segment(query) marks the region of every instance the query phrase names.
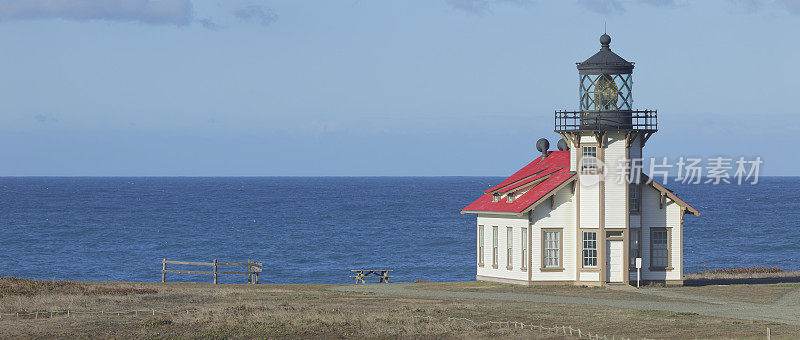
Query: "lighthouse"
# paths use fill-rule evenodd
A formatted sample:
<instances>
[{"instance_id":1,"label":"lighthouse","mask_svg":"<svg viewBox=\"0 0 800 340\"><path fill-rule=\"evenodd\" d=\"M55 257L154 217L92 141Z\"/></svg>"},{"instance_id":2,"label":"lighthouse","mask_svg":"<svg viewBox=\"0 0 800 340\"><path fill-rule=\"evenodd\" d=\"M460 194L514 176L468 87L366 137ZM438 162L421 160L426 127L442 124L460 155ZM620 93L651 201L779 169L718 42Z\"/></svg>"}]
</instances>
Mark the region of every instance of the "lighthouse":
<instances>
[{"instance_id":1,"label":"lighthouse","mask_svg":"<svg viewBox=\"0 0 800 340\"><path fill-rule=\"evenodd\" d=\"M600 50L584 61L577 63L579 89L578 98L579 106L577 111L556 111L554 117L554 131L560 138L557 151L549 151L549 141L542 139L536 144L541 155L505 180L484 192L478 199L463 209L462 213L477 214L476 279L481 280L529 285L538 284L570 284L590 285L627 284L638 279L669 284L682 284L683 215L700 213L672 192L643 173L641 167L643 149L650 137L659 130L656 110L636 110L633 105L633 64L611 50L611 37L604 33L600 38Z\"/></svg>"}]
</instances>

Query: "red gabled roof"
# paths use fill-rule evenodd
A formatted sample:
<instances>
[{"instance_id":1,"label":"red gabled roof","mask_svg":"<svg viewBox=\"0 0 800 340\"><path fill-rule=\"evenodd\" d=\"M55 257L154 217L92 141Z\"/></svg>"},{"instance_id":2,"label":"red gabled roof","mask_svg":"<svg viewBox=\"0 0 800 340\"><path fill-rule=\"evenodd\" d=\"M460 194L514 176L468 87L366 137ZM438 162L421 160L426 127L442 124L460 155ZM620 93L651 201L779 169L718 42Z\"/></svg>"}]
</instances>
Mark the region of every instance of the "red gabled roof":
<instances>
[{"instance_id":1,"label":"red gabled roof","mask_svg":"<svg viewBox=\"0 0 800 340\"><path fill-rule=\"evenodd\" d=\"M555 189L573 178L576 174L569 172L570 162L570 151L551 151L545 159L538 158L521 169L499 184L485 191L483 195L471 204L464 208L462 212L511 212L520 213L546 196ZM492 197L495 192L500 193L515 192L515 201L508 204L505 198L497 202L492 202ZM527 184L542 180L532 186Z\"/></svg>"},{"instance_id":2,"label":"red gabled roof","mask_svg":"<svg viewBox=\"0 0 800 340\"><path fill-rule=\"evenodd\" d=\"M570 151L551 151L544 160L539 157L497 185L485 191L483 195L462 210L462 213L492 212L511 213L522 213L549 196L555 190L575 178L576 174L569 171L570 165ZM650 179L646 174L642 173L645 183L648 183L681 206L685 207L687 212L699 215L698 211L662 185ZM512 203L508 203L506 198L502 197L498 202L492 202L493 194L504 195L511 192L515 193L515 199Z\"/></svg>"},{"instance_id":3,"label":"red gabled roof","mask_svg":"<svg viewBox=\"0 0 800 340\"><path fill-rule=\"evenodd\" d=\"M545 159L543 160L539 157L521 169L499 184L483 192L486 193L496 191L503 188L503 192L507 192L511 188L519 186L519 182L526 180L547 170L556 170L559 168L570 168L569 159L570 155L569 151L551 151ZM509 186L509 188L505 188L504 187Z\"/></svg>"}]
</instances>

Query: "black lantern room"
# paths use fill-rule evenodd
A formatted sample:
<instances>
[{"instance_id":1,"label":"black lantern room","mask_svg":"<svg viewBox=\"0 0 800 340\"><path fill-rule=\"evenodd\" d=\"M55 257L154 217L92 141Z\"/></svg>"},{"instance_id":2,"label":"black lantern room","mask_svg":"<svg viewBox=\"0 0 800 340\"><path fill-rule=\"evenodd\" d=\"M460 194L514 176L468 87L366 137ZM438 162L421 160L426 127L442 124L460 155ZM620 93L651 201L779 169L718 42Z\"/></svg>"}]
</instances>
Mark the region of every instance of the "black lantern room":
<instances>
[{"instance_id":1,"label":"black lantern room","mask_svg":"<svg viewBox=\"0 0 800 340\"><path fill-rule=\"evenodd\" d=\"M633 110L632 75L634 64L626 60L615 53L610 49L611 37L607 34L603 34L600 38L601 47L599 51L583 62L577 63L577 67L579 75L579 111L556 111L556 132L560 133L579 130L588 131L622 131L639 130L656 131L656 112L648 110L642 111Z\"/></svg>"},{"instance_id":2,"label":"black lantern room","mask_svg":"<svg viewBox=\"0 0 800 340\"><path fill-rule=\"evenodd\" d=\"M634 65L610 50L611 36L604 34L600 38L601 50L583 62L576 64L579 71L580 91L580 111L606 111L631 110L632 104L632 73Z\"/></svg>"}]
</instances>

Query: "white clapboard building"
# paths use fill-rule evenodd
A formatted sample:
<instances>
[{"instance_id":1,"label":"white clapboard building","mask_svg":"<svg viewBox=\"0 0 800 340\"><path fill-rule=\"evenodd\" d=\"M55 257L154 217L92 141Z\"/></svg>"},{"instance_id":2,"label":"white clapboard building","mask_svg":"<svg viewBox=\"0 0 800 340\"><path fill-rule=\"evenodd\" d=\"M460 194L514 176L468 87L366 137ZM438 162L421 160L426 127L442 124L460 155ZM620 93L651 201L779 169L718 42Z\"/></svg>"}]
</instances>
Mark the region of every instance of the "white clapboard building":
<instances>
[{"instance_id":1,"label":"white clapboard building","mask_svg":"<svg viewBox=\"0 0 800 340\"><path fill-rule=\"evenodd\" d=\"M561 136L557 151L548 151L549 143L543 138L536 145L542 155L497 185L487 190L475 201L463 209L462 213L477 214L477 280L529 285L552 284L602 285L612 283L627 284L637 282L637 261L642 282L660 282L679 285L683 283L683 222L685 214L699 215L698 211L663 186L641 173L642 150L651 135L657 131L657 116L654 110L632 110L632 71L635 66L610 50L611 38L605 33L600 40L602 46L599 52L578 65L580 87L578 111L555 111L555 132Z\"/></svg>"}]
</instances>

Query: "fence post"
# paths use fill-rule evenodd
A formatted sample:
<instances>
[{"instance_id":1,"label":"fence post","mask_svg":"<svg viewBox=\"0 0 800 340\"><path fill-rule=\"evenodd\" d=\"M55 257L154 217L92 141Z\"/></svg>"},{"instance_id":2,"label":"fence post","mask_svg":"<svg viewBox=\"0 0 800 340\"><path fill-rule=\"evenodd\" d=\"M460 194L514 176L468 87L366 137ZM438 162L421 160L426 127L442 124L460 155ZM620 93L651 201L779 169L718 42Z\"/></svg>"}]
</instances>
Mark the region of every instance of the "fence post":
<instances>
[{"instance_id":1,"label":"fence post","mask_svg":"<svg viewBox=\"0 0 800 340\"><path fill-rule=\"evenodd\" d=\"M216 284L218 283L217 264L217 259L214 259L213 262L213 283Z\"/></svg>"},{"instance_id":2,"label":"fence post","mask_svg":"<svg viewBox=\"0 0 800 340\"><path fill-rule=\"evenodd\" d=\"M253 273L251 264L252 260L250 259L248 259L247 272L248 270L248 280L247 282L252 284L253 283Z\"/></svg>"},{"instance_id":3,"label":"fence post","mask_svg":"<svg viewBox=\"0 0 800 340\"><path fill-rule=\"evenodd\" d=\"M164 283L166 278L166 259L163 259L162 262L162 283Z\"/></svg>"}]
</instances>

